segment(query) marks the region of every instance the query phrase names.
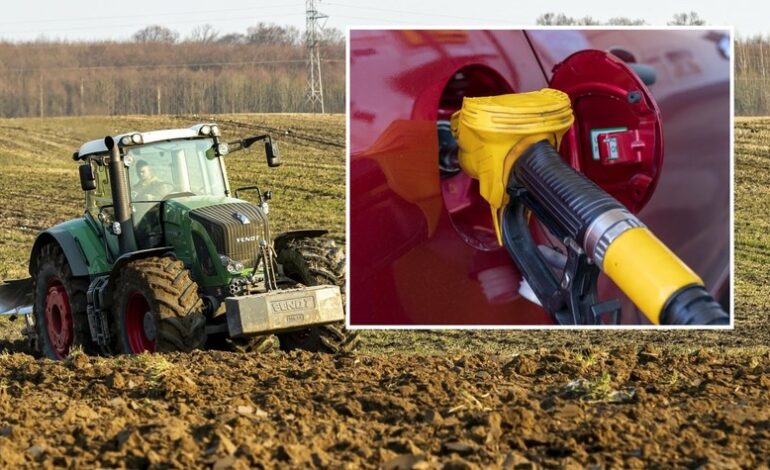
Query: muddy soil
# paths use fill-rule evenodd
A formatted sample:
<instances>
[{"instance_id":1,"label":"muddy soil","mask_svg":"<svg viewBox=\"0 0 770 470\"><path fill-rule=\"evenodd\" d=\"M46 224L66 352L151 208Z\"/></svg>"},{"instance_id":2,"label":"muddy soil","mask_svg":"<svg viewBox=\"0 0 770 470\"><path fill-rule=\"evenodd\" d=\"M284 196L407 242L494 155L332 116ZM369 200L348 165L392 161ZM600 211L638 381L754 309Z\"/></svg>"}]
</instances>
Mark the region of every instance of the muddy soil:
<instances>
[{"instance_id":1,"label":"muddy soil","mask_svg":"<svg viewBox=\"0 0 770 470\"><path fill-rule=\"evenodd\" d=\"M90 357L77 353L59 364L22 353L0 354L0 467L89 467L182 468L209 466L219 469L255 467L382 468L597 468L623 466L638 468L645 466L705 468L758 467L770 454L770 411L767 394L770 383L770 354L716 355L706 351L681 353L650 346L579 350L555 349L516 355L473 354L421 355L388 354L337 356L303 353L256 355L216 352L109 358Z\"/></svg>"},{"instance_id":2,"label":"muddy soil","mask_svg":"<svg viewBox=\"0 0 770 470\"><path fill-rule=\"evenodd\" d=\"M766 468L770 451L770 281L770 227L765 213L770 194L765 180L755 184L749 177L763 174L768 159L750 157L740 122L737 127L736 188L735 331L502 331L366 332L359 353L349 356L291 353L260 355L217 352L106 358L76 354L59 363L33 356L20 334L23 320L0 316L0 468L329 468L694 468ZM0 271L6 278L26 275L26 256L33 234L15 229L25 224L3 215L0 225ZM338 150L329 150L329 160L322 163L335 171L343 168ZM285 201L297 200L303 211L308 201L286 196ZM342 235L343 218L332 220ZM300 163L294 167L298 178L306 169ZM55 216L69 219L69 208Z\"/></svg>"}]
</instances>

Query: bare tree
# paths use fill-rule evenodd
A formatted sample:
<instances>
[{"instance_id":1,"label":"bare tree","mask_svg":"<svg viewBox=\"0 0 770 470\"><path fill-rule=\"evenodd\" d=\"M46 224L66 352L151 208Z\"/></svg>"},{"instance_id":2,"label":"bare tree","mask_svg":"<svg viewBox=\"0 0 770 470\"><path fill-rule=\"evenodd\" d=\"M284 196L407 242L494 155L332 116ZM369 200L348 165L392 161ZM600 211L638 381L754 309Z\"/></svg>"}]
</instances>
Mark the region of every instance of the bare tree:
<instances>
[{"instance_id":1,"label":"bare tree","mask_svg":"<svg viewBox=\"0 0 770 470\"><path fill-rule=\"evenodd\" d=\"M196 26L192 31L189 37L189 41L208 44L216 41L220 33L210 24L203 24L205 25Z\"/></svg>"},{"instance_id":2,"label":"bare tree","mask_svg":"<svg viewBox=\"0 0 770 470\"><path fill-rule=\"evenodd\" d=\"M344 46L345 42L345 36L343 32L338 29L334 28L325 28L321 30L321 41L326 45Z\"/></svg>"},{"instance_id":3,"label":"bare tree","mask_svg":"<svg viewBox=\"0 0 770 470\"><path fill-rule=\"evenodd\" d=\"M646 21L641 19L632 19L624 17L615 17L608 20L606 24L611 25L632 26L647 25Z\"/></svg>"},{"instance_id":4,"label":"bare tree","mask_svg":"<svg viewBox=\"0 0 770 470\"><path fill-rule=\"evenodd\" d=\"M0 117L79 115L130 114L166 114L244 112L303 112L311 110L305 98L306 87L305 60L307 52L304 43L286 45L246 43L245 36L236 32L227 36L222 34L210 43L191 42L187 39L171 44L152 42L158 36L143 34L137 41L109 42L67 42L61 41L14 43L0 40ZM343 113L345 105L345 44L324 44L324 83L327 111ZM98 72L90 69L99 66Z\"/></svg>"},{"instance_id":5,"label":"bare tree","mask_svg":"<svg viewBox=\"0 0 770 470\"><path fill-rule=\"evenodd\" d=\"M246 44L246 36L242 34L238 33L229 33L217 38L216 42L223 44Z\"/></svg>"},{"instance_id":6,"label":"bare tree","mask_svg":"<svg viewBox=\"0 0 770 470\"><path fill-rule=\"evenodd\" d=\"M158 25L150 25L136 32L132 37L135 42L142 43L148 43L152 42L157 43L175 43L179 37L180 34L168 28Z\"/></svg>"},{"instance_id":7,"label":"bare tree","mask_svg":"<svg viewBox=\"0 0 770 470\"><path fill-rule=\"evenodd\" d=\"M692 11L688 13L680 13L674 14L672 20L668 22L668 25L675 25L696 26L705 25L706 21L700 17L698 13Z\"/></svg>"},{"instance_id":8,"label":"bare tree","mask_svg":"<svg viewBox=\"0 0 770 470\"><path fill-rule=\"evenodd\" d=\"M647 23L643 20L639 19L631 19L623 17L616 17L611 19L604 23L590 16L585 16L581 18L573 17L568 16L562 13L557 13L549 12L541 15L536 19L536 24L541 25L600 25L604 24L611 25L643 25Z\"/></svg>"},{"instance_id":9,"label":"bare tree","mask_svg":"<svg viewBox=\"0 0 770 470\"><path fill-rule=\"evenodd\" d=\"M552 12L547 12L537 17L536 22L537 25L544 25L548 26L553 25L569 25L573 24L574 19L570 18L563 14L556 14Z\"/></svg>"},{"instance_id":10,"label":"bare tree","mask_svg":"<svg viewBox=\"0 0 770 470\"><path fill-rule=\"evenodd\" d=\"M271 23L266 23L260 22L255 26L249 27L247 31L246 38L247 42L254 44L286 45L286 46L299 44L299 40L300 36L298 28L291 26L282 26Z\"/></svg>"}]
</instances>

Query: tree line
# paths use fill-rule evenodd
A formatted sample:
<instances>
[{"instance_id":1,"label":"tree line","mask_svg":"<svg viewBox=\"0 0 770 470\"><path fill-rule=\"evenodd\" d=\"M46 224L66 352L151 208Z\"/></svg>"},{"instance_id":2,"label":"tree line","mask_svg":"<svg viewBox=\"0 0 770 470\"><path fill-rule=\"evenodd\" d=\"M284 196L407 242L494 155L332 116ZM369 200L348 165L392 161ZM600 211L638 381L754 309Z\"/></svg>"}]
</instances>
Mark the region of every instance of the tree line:
<instances>
[{"instance_id":1,"label":"tree line","mask_svg":"<svg viewBox=\"0 0 770 470\"><path fill-rule=\"evenodd\" d=\"M613 17L606 21L595 18L591 16L575 17L569 16L563 13L548 12L538 16L536 19L536 25L569 25L588 26L605 25L628 26L635 26L648 25L647 21L638 18L618 17ZM706 21L695 11L675 13L667 23L668 25L677 26L698 26L705 25Z\"/></svg>"},{"instance_id":2,"label":"tree line","mask_svg":"<svg viewBox=\"0 0 770 470\"><path fill-rule=\"evenodd\" d=\"M134 34L130 42L82 42L42 41L18 43L0 42L0 117L148 114L197 114L251 112L313 112L306 98L307 51L301 34L296 28L260 23L243 34L233 33L222 35L207 25L195 29L189 38L180 41L176 33L161 26L150 26ZM345 47L342 33L330 29L321 38L322 75L326 111L344 113L345 97Z\"/></svg>"},{"instance_id":3,"label":"tree line","mask_svg":"<svg viewBox=\"0 0 770 470\"><path fill-rule=\"evenodd\" d=\"M149 26L135 33L129 42L81 42L41 41L21 43L0 42L0 117L148 114L203 114L249 112L314 112L306 98L307 53L302 34L297 28L260 23L243 32L222 34L209 25L197 27L183 40L173 31L161 26ZM735 40L735 111L737 115L770 115L770 38L757 36ZM337 30L326 30L321 38L325 108L330 112L341 113L345 111L345 37ZM537 18L537 24L600 24L591 17L573 18L562 14L546 13ZM671 24L705 24L695 12L674 15ZM640 19L614 18L603 24L644 24Z\"/></svg>"},{"instance_id":4,"label":"tree line","mask_svg":"<svg viewBox=\"0 0 770 470\"><path fill-rule=\"evenodd\" d=\"M747 116L770 115L770 37L756 36L749 38L738 38L735 43L734 59L735 67L735 114Z\"/></svg>"}]
</instances>

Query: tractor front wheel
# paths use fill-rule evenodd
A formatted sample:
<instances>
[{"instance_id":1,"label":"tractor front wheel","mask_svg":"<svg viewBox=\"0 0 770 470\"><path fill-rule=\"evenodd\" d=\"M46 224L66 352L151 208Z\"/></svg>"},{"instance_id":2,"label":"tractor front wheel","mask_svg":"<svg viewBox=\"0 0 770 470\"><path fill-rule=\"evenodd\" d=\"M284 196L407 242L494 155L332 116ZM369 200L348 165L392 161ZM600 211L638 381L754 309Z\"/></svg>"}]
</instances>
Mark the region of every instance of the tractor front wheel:
<instances>
[{"instance_id":1,"label":"tractor front wheel","mask_svg":"<svg viewBox=\"0 0 770 470\"><path fill-rule=\"evenodd\" d=\"M33 280L33 309L37 339L37 349L49 359L63 360L74 346L81 346L89 353L91 349L90 335L86 310L86 294L88 287L88 281L73 276L65 256L61 249L56 244L48 244L42 248L36 262L37 267Z\"/></svg>"},{"instance_id":2,"label":"tractor front wheel","mask_svg":"<svg viewBox=\"0 0 770 470\"><path fill-rule=\"evenodd\" d=\"M313 327L308 329L279 335L281 349L288 351L296 349L315 352L338 353L348 353L354 351L358 346L359 339L357 333L346 329L342 323L334 323L317 327Z\"/></svg>"},{"instance_id":3,"label":"tractor front wheel","mask_svg":"<svg viewBox=\"0 0 770 470\"><path fill-rule=\"evenodd\" d=\"M189 351L203 347L206 341L204 307L198 293L198 285L190 278L190 273L179 260L167 256L145 258L130 262L123 267L116 283L113 300L113 335L117 343L117 350L122 353L137 354L145 352Z\"/></svg>"},{"instance_id":4,"label":"tractor front wheel","mask_svg":"<svg viewBox=\"0 0 770 470\"><path fill-rule=\"evenodd\" d=\"M278 254L277 259L282 266L284 274L297 282L307 286L324 285L338 285L341 289L344 304L345 290L345 252L332 240L324 238L299 238L289 242ZM335 353L345 353L354 351L360 342L357 332L346 329L342 323L335 323L279 335L282 350L298 349L312 351Z\"/></svg>"}]
</instances>

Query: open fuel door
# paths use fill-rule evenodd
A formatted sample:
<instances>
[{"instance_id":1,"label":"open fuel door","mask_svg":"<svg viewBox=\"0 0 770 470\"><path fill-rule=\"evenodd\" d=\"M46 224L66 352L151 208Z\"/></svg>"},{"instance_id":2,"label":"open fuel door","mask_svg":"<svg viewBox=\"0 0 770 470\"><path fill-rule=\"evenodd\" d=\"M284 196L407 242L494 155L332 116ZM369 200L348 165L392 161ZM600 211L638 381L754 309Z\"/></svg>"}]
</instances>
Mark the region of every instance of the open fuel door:
<instances>
[{"instance_id":1,"label":"open fuel door","mask_svg":"<svg viewBox=\"0 0 770 470\"><path fill-rule=\"evenodd\" d=\"M573 54L554 67L549 86L567 93L570 97L575 117L575 123L564 137L559 150L562 156L573 166L635 213L642 209L653 193L661 170L663 157L663 137L659 110L649 91L638 76L623 62L606 52L595 50L585 50Z\"/></svg>"}]
</instances>

